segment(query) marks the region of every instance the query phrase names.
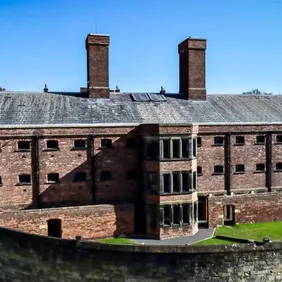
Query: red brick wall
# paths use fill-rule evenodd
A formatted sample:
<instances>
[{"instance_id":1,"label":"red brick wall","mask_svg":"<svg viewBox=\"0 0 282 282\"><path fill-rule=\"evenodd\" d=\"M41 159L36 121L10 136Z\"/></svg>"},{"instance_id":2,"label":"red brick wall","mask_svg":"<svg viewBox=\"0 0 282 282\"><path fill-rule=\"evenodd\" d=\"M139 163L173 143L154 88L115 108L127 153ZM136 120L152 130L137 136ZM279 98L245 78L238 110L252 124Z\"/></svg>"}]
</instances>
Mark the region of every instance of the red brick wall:
<instances>
[{"instance_id":1,"label":"red brick wall","mask_svg":"<svg viewBox=\"0 0 282 282\"><path fill-rule=\"evenodd\" d=\"M32 185L18 185L18 175L23 174L27 174L31 175L32 171L31 166L31 152L18 152L17 141L30 141L30 139L7 139L9 138L0 140L1 151L0 154L0 175L2 179L2 185L0 188L1 193L0 202L1 209L7 208L13 206L22 207L26 207L31 203L32 199Z\"/></svg>"},{"instance_id":2,"label":"red brick wall","mask_svg":"<svg viewBox=\"0 0 282 282\"><path fill-rule=\"evenodd\" d=\"M31 210L23 211L5 212L1 214L0 221L0 226L26 232L43 235L48 235L47 220L56 218L62 220L62 234L63 238L73 239L78 235L84 238L100 238L111 237L122 233L125 234L132 234L134 230L134 214L132 205L122 205L118 206L104 205L98 205L96 206L72 207L62 208Z\"/></svg>"},{"instance_id":3,"label":"red brick wall","mask_svg":"<svg viewBox=\"0 0 282 282\"><path fill-rule=\"evenodd\" d=\"M249 194L228 196L223 196L209 197L208 200L209 213L208 220L210 226L223 225L223 207L226 205L235 205L235 223L242 223L263 222L281 220L282 208L282 195L279 193L268 193Z\"/></svg>"}]
</instances>

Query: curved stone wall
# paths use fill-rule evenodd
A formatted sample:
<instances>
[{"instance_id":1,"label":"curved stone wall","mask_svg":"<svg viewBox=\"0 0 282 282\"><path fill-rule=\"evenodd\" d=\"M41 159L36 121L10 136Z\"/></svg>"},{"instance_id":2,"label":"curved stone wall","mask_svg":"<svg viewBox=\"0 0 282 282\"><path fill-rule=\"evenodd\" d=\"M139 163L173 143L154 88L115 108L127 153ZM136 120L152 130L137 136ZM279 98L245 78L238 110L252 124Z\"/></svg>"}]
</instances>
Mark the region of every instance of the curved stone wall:
<instances>
[{"instance_id":1,"label":"curved stone wall","mask_svg":"<svg viewBox=\"0 0 282 282\"><path fill-rule=\"evenodd\" d=\"M257 246L252 245L195 247L183 246L128 246L108 245L86 242L78 242L74 240L56 239L9 230L0 228L0 281L27 282L40 281L45 282L58 281L62 282L93 281L195 281L199 282L214 281L254 281L258 282L273 281L282 281L282 243L278 242Z\"/></svg>"}]
</instances>

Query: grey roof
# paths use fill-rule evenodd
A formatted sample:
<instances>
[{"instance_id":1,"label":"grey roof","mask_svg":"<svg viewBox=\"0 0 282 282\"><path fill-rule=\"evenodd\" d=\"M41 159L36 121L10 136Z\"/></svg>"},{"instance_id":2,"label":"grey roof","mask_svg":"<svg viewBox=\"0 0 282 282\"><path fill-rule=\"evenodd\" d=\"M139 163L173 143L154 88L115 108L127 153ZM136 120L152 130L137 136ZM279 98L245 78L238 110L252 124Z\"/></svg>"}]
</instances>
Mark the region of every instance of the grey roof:
<instances>
[{"instance_id":1,"label":"grey roof","mask_svg":"<svg viewBox=\"0 0 282 282\"><path fill-rule=\"evenodd\" d=\"M133 101L132 97L129 93L111 94L109 99L90 99L79 97L80 93L53 93L31 92L0 92L0 127L35 127L64 126L102 126L106 124L111 126L130 124L134 125L145 123L176 124L196 123L201 124L236 123L282 123L282 95L208 95L206 101L189 101L182 99L178 99L179 95L166 95L166 101L156 102L152 101L144 102Z\"/></svg>"}]
</instances>

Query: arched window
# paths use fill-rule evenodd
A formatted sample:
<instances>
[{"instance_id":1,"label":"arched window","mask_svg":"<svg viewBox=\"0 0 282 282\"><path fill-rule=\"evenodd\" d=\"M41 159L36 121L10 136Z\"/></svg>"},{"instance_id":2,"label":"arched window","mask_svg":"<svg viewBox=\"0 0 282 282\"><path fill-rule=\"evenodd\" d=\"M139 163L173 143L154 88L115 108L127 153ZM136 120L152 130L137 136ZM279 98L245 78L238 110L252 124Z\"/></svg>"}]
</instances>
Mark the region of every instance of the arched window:
<instances>
[{"instance_id":1,"label":"arched window","mask_svg":"<svg viewBox=\"0 0 282 282\"><path fill-rule=\"evenodd\" d=\"M48 229L48 236L60 238L62 237L61 220L59 219L50 219L47 221Z\"/></svg>"}]
</instances>

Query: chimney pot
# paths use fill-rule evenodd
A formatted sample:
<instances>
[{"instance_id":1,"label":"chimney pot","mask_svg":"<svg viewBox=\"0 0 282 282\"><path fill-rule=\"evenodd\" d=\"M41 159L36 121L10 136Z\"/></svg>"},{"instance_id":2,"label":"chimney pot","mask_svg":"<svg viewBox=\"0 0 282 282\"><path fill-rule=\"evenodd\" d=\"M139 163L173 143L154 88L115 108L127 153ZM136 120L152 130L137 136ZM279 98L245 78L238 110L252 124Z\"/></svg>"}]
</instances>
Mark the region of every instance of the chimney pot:
<instances>
[{"instance_id":1,"label":"chimney pot","mask_svg":"<svg viewBox=\"0 0 282 282\"><path fill-rule=\"evenodd\" d=\"M46 83L43 90L46 94L48 92L48 88Z\"/></svg>"},{"instance_id":2,"label":"chimney pot","mask_svg":"<svg viewBox=\"0 0 282 282\"><path fill-rule=\"evenodd\" d=\"M161 94L165 94L166 92L166 91L163 87L162 85L161 88L160 92Z\"/></svg>"}]
</instances>

